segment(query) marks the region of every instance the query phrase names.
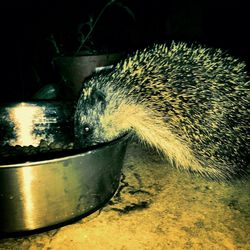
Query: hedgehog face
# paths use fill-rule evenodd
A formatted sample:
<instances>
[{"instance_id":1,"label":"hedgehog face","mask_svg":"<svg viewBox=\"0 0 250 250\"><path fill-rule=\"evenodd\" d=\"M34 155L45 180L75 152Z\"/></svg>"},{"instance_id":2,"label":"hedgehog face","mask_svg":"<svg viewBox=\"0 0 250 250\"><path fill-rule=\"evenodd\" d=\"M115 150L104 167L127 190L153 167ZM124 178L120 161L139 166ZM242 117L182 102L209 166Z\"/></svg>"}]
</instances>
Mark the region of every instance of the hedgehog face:
<instances>
[{"instance_id":1,"label":"hedgehog face","mask_svg":"<svg viewBox=\"0 0 250 250\"><path fill-rule=\"evenodd\" d=\"M75 120L75 143L76 147L78 147L83 148L100 144L105 142L105 138L101 135L103 130L100 125L98 120L94 120L94 121L89 119L90 115L84 115L83 112L80 112L78 117Z\"/></svg>"},{"instance_id":2,"label":"hedgehog face","mask_svg":"<svg viewBox=\"0 0 250 250\"><path fill-rule=\"evenodd\" d=\"M100 144L106 142L106 139L104 135L104 130L100 122L100 118L104 111L106 106L106 102L104 94L101 91L93 89L84 89L77 105L75 116L75 142L76 146L81 148L95 145Z\"/></svg>"},{"instance_id":3,"label":"hedgehog face","mask_svg":"<svg viewBox=\"0 0 250 250\"><path fill-rule=\"evenodd\" d=\"M110 98L110 96L106 95L100 90L94 90L90 94L86 95L87 91L83 91L81 96L78 102L75 115L75 143L76 147L84 148L90 146L96 145L107 142L111 141L126 133L130 129L130 125L123 122L128 119L128 114L122 109L122 105L118 105L114 100L116 100L116 97Z\"/></svg>"}]
</instances>

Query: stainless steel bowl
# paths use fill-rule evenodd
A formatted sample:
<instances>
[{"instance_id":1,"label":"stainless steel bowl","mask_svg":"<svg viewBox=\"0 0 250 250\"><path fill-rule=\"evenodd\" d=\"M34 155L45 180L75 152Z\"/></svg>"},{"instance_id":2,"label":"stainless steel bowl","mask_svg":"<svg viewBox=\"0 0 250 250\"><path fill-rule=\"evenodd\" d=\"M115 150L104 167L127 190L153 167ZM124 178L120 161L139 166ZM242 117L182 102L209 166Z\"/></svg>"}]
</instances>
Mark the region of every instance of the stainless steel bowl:
<instances>
[{"instance_id":1,"label":"stainless steel bowl","mask_svg":"<svg viewBox=\"0 0 250 250\"><path fill-rule=\"evenodd\" d=\"M97 209L110 199L118 187L125 153L128 135L126 135L114 141L83 153L73 153L67 156L37 161L31 161L20 163L0 165L0 233L6 233L28 231L55 225L89 213Z\"/></svg>"}]
</instances>

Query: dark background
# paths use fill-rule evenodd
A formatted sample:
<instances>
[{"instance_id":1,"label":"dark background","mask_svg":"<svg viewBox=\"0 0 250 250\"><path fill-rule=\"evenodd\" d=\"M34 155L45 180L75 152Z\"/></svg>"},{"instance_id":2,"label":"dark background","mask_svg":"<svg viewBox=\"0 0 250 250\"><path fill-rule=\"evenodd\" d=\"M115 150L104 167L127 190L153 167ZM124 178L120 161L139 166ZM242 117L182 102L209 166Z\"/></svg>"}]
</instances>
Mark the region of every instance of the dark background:
<instances>
[{"instance_id":1,"label":"dark background","mask_svg":"<svg viewBox=\"0 0 250 250\"><path fill-rule=\"evenodd\" d=\"M219 47L246 62L248 71L250 54L249 44L249 8L239 0L233 3L222 1L190 1L170 0L162 1L156 0L152 1L138 0L119 0L123 7L115 5L110 6L104 14L97 25L92 37L96 48L101 49L128 51L149 45L155 42L163 42L170 43L171 40L193 42L197 42L210 47ZM0 28L1 36L1 45L2 57L0 82L1 80L0 100L20 100L28 99L39 89L46 84L57 80L57 74L51 64L52 59L55 54L48 39L52 33L60 42L67 44L65 54L76 44L68 42L75 39L77 28L80 24L88 21L89 15L96 17L107 1L102 0L76 1L46 1L18 2L13 1L3 4L0 8L1 24ZM134 17L126 11L126 6L132 12Z\"/></svg>"}]
</instances>

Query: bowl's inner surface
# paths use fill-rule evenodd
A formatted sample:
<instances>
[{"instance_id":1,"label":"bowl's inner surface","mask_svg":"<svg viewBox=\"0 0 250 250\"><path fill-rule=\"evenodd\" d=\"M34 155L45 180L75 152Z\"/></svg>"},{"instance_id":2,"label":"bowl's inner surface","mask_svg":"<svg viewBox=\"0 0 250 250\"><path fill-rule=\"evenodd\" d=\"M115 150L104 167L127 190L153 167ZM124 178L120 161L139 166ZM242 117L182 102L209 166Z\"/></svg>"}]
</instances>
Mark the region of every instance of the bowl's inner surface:
<instances>
[{"instance_id":1,"label":"bowl's inner surface","mask_svg":"<svg viewBox=\"0 0 250 250\"><path fill-rule=\"evenodd\" d=\"M5 103L0 105L0 164L7 164L38 160L46 159L62 155L62 151L67 154L72 153L74 137L73 116L74 111L72 103L67 103L52 101L38 101L34 102L19 102Z\"/></svg>"}]
</instances>

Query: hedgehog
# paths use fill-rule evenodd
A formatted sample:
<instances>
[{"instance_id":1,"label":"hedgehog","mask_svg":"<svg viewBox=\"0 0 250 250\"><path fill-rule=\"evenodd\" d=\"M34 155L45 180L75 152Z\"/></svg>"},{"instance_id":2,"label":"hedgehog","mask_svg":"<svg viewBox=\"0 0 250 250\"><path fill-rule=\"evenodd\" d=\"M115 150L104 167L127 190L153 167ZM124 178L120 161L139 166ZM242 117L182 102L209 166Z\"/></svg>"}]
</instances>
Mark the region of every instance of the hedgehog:
<instances>
[{"instance_id":1,"label":"hedgehog","mask_svg":"<svg viewBox=\"0 0 250 250\"><path fill-rule=\"evenodd\" d=\"M246 177L249 172L249 144L250 140L249 129L250 120L249 111L249 89L250 78L246 70L246 64L238 59L231 56L226 52L219 49L210 48L199 44L189 44L182 42L172 42L169 47L165 44L155 44L144 49L138 50L121 61L110 70L104 71L93 75L83 83L81 92L77 102L74 120L76 145L80 147L87 147L111 141L127 133L134 135L142 142L155 149L177 168L216 180L230 180L240 177Z\"/></svg>"}]
</instances>

